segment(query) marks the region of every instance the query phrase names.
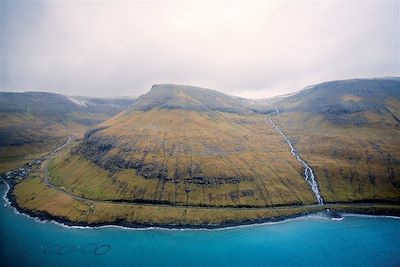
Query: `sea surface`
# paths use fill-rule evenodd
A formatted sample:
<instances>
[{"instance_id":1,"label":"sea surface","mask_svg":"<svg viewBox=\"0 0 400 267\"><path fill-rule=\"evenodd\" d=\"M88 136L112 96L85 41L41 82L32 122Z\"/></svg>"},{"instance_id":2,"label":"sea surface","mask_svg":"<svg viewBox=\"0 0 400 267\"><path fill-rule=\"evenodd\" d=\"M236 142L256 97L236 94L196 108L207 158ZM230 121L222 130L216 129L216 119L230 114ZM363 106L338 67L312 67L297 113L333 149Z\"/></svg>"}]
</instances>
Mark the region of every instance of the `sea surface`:
<instances>
[{"instance_id":1,"label":"sea surface","mask_svg":"<svg viewBox=\"0 0 400 267\"><path fill-rule=\"evenodd\" d=\"M276 223L236 227L224 229L209 230L130 229L114 227L90 228L91 229L69 228L50 222L39 222L26 216L18 214L1 199L0 214L0 266L170 266L337 266L400 266L400 219L388 217L379 217L346 215L343 220L335 221L320 215L307 216ZM6 189L5 184L0 184L0 194L3 195Z\"/></svg>"}]
</instances>

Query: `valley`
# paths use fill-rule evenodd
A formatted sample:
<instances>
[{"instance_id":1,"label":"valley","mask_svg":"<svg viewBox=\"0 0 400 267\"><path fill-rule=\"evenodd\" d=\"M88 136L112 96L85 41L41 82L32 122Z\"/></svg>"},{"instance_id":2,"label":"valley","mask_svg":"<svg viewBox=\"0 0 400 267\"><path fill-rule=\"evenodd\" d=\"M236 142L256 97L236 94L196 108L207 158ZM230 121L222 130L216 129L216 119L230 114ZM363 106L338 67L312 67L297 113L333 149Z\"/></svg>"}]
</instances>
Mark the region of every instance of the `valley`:
<instances>
[{"instance_id":1,"label":"valley","mask_svg":"<svg viewBox=\"0 0 400 267\"><path fill-rule=\"evenodd\" d=\"M45 155L66 141L69 136L73 135L80 138L88 128L113 116L126 108L133 103L134 99L125 98L119 99L108 99L81 97L68 97L58 94L38 92L14 93L0 92L0 173L6 172L22 166L27 162Z\"/></svg>"}]
</instances>

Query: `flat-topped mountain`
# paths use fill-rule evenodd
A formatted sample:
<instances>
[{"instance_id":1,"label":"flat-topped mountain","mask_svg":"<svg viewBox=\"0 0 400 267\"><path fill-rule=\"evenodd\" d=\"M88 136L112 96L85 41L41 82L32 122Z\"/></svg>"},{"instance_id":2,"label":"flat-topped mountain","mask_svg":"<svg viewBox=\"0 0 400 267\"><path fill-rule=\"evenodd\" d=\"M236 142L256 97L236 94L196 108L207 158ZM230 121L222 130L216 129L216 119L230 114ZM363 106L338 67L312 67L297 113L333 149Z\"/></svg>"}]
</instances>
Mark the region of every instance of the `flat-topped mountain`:
<instances>
[{"instance_id":1,"label":"flat-topped mountain","mask_svg":"<svg viewBox=\"0 0 400 267\"><path fill-rule=\"evenodd\" d=\"M287 111L310 112L317 114L334 114L338 115L348 113L353 113L363 111L371 111L377 113L382 112L386 112L388 107L393 105L392 100L400 98L400 77L387 77L385 78L355 79L331 81L309 86L297 92L279 96L263 99L240 99L241 103L247 108L255 112L264 114L275 113L277 109L281 112Z\"/></svg>"},{"instance_id":2,"label":"flat-topped mountain","mask_svg":"<svg viewBox=\"0 0 400 267\"><path fill-rule=\"evenodd\" d=\"M131 110L147 111L155 108L162 109L179 109L203 112L216 111L227 112L241 114L247 114L252 113L242 105L238 98L227 95L217 91L208 89L191 86L167 84L162 84L158 85L154 85L148 93L138 98L136 102L132 105Z\"/></svg>"},{"instance_id":3,"label":"flat-topped mountain","mask_svg":"<svg viewBox=\"0 0 400 267\"><path fill-rule=\"evenodd\" d=\"M168 85L156 85L146 94L142 96L126 111L98 125L86 133L84 138L71 154L54 161L51 172L55 176L53 182L68 189L73 184L74 190L95 199L110 199L152 203L168 203L172 205L217 206L269 206L273 205L314 203L315 199L303 178L302 167L291 155L281 137L269 123L266 118L245 109L236 98L211 90L188 86ZM97 172L96 179L91 176L92 172ZM74 170L80 170L78 175Z\"/></svg>"},{"instance_id":4,"label":"flat-topped mountain","mask_svg":"<svg viewBox=\"0 0 400 267\"><path fill-rule=\"evenodd\" d=\"M308 87L308 88L290 96L279 99L271 105L284 112L306 112L314 115L322 115L327 119L334 123L351 124L359 124L368 123L370 116L383 116L388 115L398 122L400 122L400 112L399 108L400 104L400 78L377 78L373 79L356 79L327 82Z\"/></svg>"}]
</instances>

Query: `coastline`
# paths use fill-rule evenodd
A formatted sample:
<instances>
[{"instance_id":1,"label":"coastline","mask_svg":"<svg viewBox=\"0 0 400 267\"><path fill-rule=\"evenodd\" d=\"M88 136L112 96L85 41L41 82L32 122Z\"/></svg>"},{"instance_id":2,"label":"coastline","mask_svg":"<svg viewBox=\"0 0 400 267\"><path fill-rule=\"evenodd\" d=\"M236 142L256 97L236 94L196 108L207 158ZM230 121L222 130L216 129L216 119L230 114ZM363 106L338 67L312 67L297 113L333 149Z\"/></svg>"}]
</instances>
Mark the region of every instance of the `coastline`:
<instances>
[{"instance_id":1,"label":"coastline","mask_svg":"<svg viewBox=\"0 0 400 267\"><path fill-rule=\"evenodd\" d=\"M304 216L318 212L307 212L290 216L285 216L255 220L249 220L234 222L228 222L220 224L205 224L201 225L179 224L163 224L141 223L133 223L124 221L120 221L99 223L74 222L67 219L49 214L45 212L38 211L34 211L24 208L19 207L16 201L15 197L12 193L12 187L5 181L2 182L8 185L8 189L3 197L9 205L19 213L27 216L35 220L38 220L42 222L54 222L63 226L71 227L88 228L110 227L114 226L133 229L157 228L166 229L177 229L175 230L188 229L198 230L205 229L219 229L266 223L273 223Z\"/></svg>"},{"instance_id":2,"label":"coastline","mask_svg":"<svg viewBox=\"0 0 400 267\"><path fill-rule=\"evenodd\" d=\"M186 229L201 230L225 229L255 225L284 222L288 220L318 214L329 219L335 220L339 220L343 219L342 215L347 214L358 214L370 216L394 216L400 219L400 203L394 203L390 202L385 204L381 202L365 203L360 202L344 203L324 203L324 205L316 205L312 207L298 206L284 206L285 212L280 212L278 207L273 207L265 208L265 210L274 210L268 214L260 215L256 217L243 217L239 219L223 219L214 223L193 223L189 222L185 223L175 223L175 221L180 221L180 219L166 223L133 221L126 220L126 218L96 222L77 221L58 215L53 215L45 211L34 210L24 207L19 206L14 195L13 190L17 182L16 178L11 176L0 180L7 185L7 189L3 197L7 205L11 206L15 212L23 215L42 223L49 222L70 228L79 228L83 229L88 228L113 227L118 227L130 229L161 229L182 230ZM69 137L65 144L60 146L45 156L37 160L31 162L29 165L25 164L28 169L22 170L23 176L19 179L23 179L27 176L34 164L38 167L45 160L57 153L68 145L71 141L73 137ZM244 207L243 212L248 211ZM21 172L16 174L21 175Z\"/></svg>"},{"instance_id":3,"label":"coastline","mask_svg":"<svg viewBox=\"0 0 400 267\"><path fill-rule=\"evenodd\" d=\"M328 219L336 220L340 220L344 217L353 216L386 217L400 219L400 210L393 213L388 212L384 210L380 211L376 211L376 210L368 212L355 209L341 209L340 206L336 208L321 206L321 208L316 210L311 210L290 215L286 215L274 217L270 217L238 221L226 222L215 224L161 224L132 222L128 222L123 220L117 220L113 222L101 222L97 223L79 222L74 222L62 217L52 215L45 212L32 210L18 206L15 197L12 192L14 184L10 185L7 181L3 180L2 181L7 187L7 188L3 196L4 201L17 213L28 217L40 223L53 223L67 228L90 229L112 227L128 229L147 230L153 229L176 230L208 230L229 229L239 227L243 227L255 225L278 223L284 222L288 220L301 218L302 217L316 215L320 214ZM341 217L336 217L338 215Z\"/></svg>"}]
</instances>

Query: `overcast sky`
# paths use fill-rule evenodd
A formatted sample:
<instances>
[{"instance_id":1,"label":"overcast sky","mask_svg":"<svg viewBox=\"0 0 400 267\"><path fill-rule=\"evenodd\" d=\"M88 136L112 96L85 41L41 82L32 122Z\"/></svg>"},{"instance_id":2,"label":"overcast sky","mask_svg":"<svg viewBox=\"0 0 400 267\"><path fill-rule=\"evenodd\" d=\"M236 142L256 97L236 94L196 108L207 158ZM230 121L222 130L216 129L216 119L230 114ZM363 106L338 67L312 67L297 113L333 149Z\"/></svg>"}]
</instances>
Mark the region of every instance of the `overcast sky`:
<instances>
[{"instance_id":1,"label":"overcast sky","mask_svg":"<svg viewBox=\"0 0 400 267\"><path fill-rule=\"evenodd\" d=\"M309 2L287 1L281 2L257 1L122 1L1 1L1 54L0 91L47 91L65 94L108 97L115 96L137 96L148 91L152 84L159 83L189 84L218 90L229 94L251 98L261 98L296 91L308 85L329 80L363 77L400 76L400 2L360 2Z\"/></svg>"}]
</instances>

